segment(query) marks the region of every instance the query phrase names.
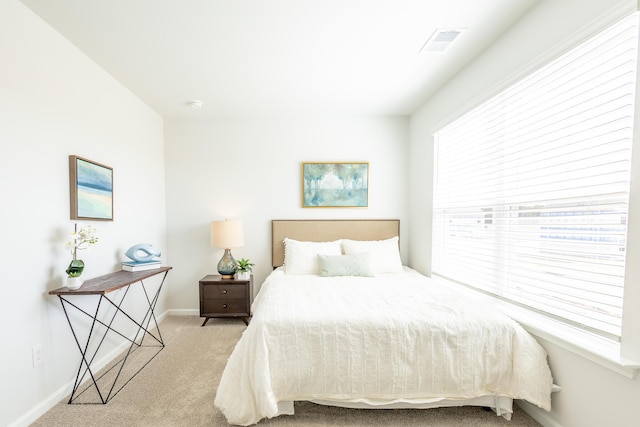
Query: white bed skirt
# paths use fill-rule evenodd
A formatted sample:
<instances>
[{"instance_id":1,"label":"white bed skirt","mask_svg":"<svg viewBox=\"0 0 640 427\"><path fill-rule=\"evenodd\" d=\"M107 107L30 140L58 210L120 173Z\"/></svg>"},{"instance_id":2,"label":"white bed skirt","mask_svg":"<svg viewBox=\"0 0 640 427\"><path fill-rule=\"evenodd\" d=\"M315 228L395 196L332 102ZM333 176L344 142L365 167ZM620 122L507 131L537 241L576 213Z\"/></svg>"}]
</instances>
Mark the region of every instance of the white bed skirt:
<instances>
[{"instance_id":1,"label":"white bed skirt","mask_svg":"<svg viewBox=\"0 0 640 427\"><path fill-rule=\"evenodd\" d=\"M510 421L513 411L513 398L494 396L483 396L469 399L446 399L442 398L424 399L413 401L408 400L384 402L377 402L369 400L347 401L349 400L309 400L312 402L320 405L359 409L428 409L442 407L471 406L478 406L490 408L498 415ZM287 414L293 414L293 402L279 402L280 415Z\"/></svg>"}]
</instances>

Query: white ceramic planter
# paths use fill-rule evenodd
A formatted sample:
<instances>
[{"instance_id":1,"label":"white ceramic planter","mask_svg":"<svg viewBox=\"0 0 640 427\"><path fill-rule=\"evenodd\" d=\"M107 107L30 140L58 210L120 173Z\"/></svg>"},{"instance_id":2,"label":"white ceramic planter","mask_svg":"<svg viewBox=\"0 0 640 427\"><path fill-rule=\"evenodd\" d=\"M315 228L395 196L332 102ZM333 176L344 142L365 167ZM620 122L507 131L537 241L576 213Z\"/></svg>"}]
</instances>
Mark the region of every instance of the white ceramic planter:
<instances>
[{"instance_id":1,"label":"white ceramic planter","mask_svg":"<svg viewBox=\"0 0 640 427\"><path fill-rule=\"evenodd\" d=\"M84 281L81 277L67 277L66 282L66 286L68 289L75 290L79 289L82 285Z\"/></svg>"},{"instance_id":2,"label":"white ceramic planter","mask_svg":"<svg viewBox=\"0 0 640 427\"><path fill-rule=\"evenodd\" d=\"M251 273L249 272L239 272L237 273L236 274L236 280L249 280L250 278Z\"/></svg>"}]
</instances>

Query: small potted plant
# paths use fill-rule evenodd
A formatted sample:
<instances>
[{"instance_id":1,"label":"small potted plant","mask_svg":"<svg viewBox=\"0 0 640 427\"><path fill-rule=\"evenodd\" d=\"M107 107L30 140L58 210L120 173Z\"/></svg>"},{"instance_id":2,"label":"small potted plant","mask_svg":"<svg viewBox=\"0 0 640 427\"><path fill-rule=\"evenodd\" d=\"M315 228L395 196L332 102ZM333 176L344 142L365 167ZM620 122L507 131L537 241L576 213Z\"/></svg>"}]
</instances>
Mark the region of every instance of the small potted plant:
<instances>
[{"instance_id":1,"label":"small potted plant","mask_svg":"<svg viewBox=\"0 0 640 427\"><path fill-rule=\"evenodd\" d=\"M237 280L250 280L250 274L255 264L251 263L249 259L242 258L236 261L235 265L236 271L236 276Z\"/></svg>"},{"instance_id":2,"label":"small potted plant","mask_svg":"<svg viewBox=\"0 0 640 427\"><path fill-rule=\"evenodd\" d=\"M69 250L72 256L72 260L65 272L68 274L66 285L69 289L75 290L81 287L83 281L80 277L84 269L85 265L83 261L77 258L77 251L85 249L98 242L98 238L96 235L96 229L90 225L81 226L79 230L77 225L75 223L73 234L72 232L70 238L65 245L66 249Z\"/></svg>"}]
</instances>

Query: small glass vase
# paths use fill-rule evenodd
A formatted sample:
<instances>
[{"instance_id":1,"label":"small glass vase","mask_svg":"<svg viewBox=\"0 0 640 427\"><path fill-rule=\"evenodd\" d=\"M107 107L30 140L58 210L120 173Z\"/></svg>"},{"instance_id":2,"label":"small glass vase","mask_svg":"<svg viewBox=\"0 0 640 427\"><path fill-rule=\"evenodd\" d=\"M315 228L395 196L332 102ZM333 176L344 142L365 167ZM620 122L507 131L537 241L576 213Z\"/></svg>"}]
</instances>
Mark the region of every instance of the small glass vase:
<instances>
[{"instance_id":1,"label":"small glass vase","mask_svg":"<svg viewBox=\"0 0 640 427\"><path fill-rule=\"evenodd\" d=\"M65 270L69 278L70 277L77 277L81 276L85 266L83 260L73 259L69 265L69 267Z\"/></svg>"}]
</instances>

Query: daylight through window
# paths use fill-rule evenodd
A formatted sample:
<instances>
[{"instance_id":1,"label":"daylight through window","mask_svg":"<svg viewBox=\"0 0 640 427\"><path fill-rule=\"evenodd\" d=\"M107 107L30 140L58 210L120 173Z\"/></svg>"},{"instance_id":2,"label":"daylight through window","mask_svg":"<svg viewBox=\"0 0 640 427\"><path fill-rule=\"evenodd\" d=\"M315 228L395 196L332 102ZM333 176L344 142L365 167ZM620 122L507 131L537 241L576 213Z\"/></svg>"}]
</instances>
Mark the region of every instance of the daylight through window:
<instances>
[{"instance_id":1,"label":"daylight through window","mask_svg":"<svg viewBox=\"0 0 640 427\"><path fill-rule=\"evenodd\" d=\"M432 267L434 274L509 300L585 329L619 340L621 329L630 170L638 48L638 15L634 14L560 57L436 133L435 157Z\"/></svg>"}]
</instances>

